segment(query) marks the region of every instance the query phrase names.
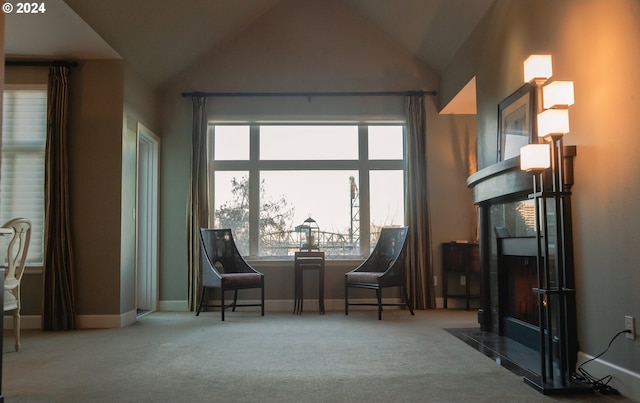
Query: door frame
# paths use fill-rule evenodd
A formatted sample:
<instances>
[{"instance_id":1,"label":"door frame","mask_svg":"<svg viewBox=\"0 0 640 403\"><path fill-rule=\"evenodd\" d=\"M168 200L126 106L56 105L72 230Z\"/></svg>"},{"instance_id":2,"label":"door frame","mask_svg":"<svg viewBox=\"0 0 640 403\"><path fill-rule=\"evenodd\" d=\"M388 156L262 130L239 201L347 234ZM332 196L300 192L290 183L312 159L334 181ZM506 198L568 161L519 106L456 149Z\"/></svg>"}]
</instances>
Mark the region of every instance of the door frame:
<instances>
[{"instance_id":1,"label":"door frame","mask_svg":"<svg viewBox=\"0 0 640 403\"><path fill-rule=\"evenodd\" d=\"M142 124L137 123L137 147L136 208L137 212L135 221L136 235L136 255L135 296L136 312L141 306L144 314L156 311L158 306L159 294L159 193L159 176L160 138ZM139 292L143 286L144 292Z\"/></svg>"}]
</instances>

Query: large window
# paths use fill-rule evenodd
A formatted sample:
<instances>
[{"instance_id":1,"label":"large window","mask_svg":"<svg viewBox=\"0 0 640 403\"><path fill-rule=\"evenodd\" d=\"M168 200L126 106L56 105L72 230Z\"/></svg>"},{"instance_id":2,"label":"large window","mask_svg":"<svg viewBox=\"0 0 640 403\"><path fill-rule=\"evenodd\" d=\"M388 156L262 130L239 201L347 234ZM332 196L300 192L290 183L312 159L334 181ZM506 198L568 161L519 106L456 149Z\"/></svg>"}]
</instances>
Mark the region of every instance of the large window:
<instances>
[{"instance_id":1,"label":"large window","mask_svg":"<svg viewBox=\"0 0 640 403\"><path fill-rule=\"evenodd\" d=\"M44 229L44 167L46 136L47 85L41 86L5 86L3 98L2 140L2 160L0 170L0 221L3 223L13 218L22 217L30 219L32 224L32 231L27 260L29 265L41 265L43 261Z\"/></svg>"},{"instance_id":2,"label":"large window","mask_svg":"<svg viewBox=\"0 0 640 403\"><path fill-rule=\"evenodd\" d=\"M289 256L299 249L302 237L301 225L309 216L315 220L320 230L319 247L331 258L355 258L367 255L376 242L381 227L404 225L404 130L402 124L370 125L344 124L314 125L276 125L211 125L210 130L210 196L213 225L218 228L232 228L241 253L253 257L276 257Z\"/></svg>"}]
</instances>

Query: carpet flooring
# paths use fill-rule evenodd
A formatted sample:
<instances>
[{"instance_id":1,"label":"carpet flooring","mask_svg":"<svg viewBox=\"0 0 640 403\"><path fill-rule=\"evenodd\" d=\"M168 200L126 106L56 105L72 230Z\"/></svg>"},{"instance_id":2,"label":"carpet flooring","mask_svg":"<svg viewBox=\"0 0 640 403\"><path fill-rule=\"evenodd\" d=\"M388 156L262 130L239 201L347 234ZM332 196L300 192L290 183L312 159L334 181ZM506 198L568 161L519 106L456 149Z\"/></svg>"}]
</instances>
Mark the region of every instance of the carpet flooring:
<instances>
[{"instance_id":1,"label":"carpet flooring","mask_svg":"<svg viewBox=\"0 0 640 403\"><path fill-rule=\"evenodd\" d=\"M375 311L352 311L347 317L342 312L306 313L298 316L283 312L267 312L263 318L253 311L228 312L225 322L221 322L219 312L204 312L199 317L187 312L164 312L148 314L127 328L62 332L22 331L22 351L13 353L12 333L6 331L3 358L2 392L7 402L358 402L483 402L624 401L624 398L597 395L550 397L541 394L525 384L523 379L451 334L447 329L477 327L475 312L450 310L417 311L414 317L404 310L386 310L380 322Z\"/></svg>"}]
</instances>

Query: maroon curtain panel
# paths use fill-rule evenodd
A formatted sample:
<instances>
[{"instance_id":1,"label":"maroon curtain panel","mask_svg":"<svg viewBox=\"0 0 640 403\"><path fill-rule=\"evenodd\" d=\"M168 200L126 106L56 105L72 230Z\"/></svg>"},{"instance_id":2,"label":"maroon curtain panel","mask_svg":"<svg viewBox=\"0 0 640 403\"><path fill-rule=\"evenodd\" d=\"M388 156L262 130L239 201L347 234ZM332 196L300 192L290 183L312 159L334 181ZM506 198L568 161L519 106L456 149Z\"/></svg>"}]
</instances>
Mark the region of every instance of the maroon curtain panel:
<instances>
[{"instance_id":1,"label":"maroon curtain panel","mask_svg":"<svg viewBox=\"0 0 640 403\"><path fill-rule=\"evenodd\" d=\"M415 309L427 309L436 307L433 280L432 247L428 194L427 167L426 115L423 95L411 95L406 98L405 116L406 120L406 149L405 190L406 194L405 219L406 224L409 228L409 234L407 242L407 252L409 293Z\"/></svg>"},{"instance_id":2,"label":"maroon curtain panel","mask_svg":"<svg viewBox=\"0 0 640 403\"><path fill-rule=\"evenodd\" d=\"M188 302L190 311L196 311L199 300L201 289L200 237L199 232L200 228L207 228L209 219L208 208L207 177L207 124L206 97L192 96L193 108L191 171L187 205L187 256L188 286Z\"/></svg>"},{"instance_id":3,"label":"maroon curtain panel","mask_svg":"<svg viewBox=\"0 0 640 403\"><path fill-rule=\"evenodd\" d=\"M75 316L73 268L73 252L70 225L67 140L67 107L69 66L52 66L49 73L46 152L45 159L45 228L42 330L70 330L75 328Z\"/></svg>"}]
</instances>

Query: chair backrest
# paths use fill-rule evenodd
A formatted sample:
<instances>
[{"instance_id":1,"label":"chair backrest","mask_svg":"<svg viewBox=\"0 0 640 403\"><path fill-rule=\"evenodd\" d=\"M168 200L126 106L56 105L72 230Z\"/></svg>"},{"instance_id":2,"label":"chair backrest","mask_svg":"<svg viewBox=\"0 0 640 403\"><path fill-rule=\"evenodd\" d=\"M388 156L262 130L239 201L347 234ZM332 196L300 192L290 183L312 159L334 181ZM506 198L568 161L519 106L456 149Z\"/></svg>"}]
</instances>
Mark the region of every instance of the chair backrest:
<instances>
[{"instance_id":1,"label":"chair backrest","mask_svg":"<svg viewBox=\"0 0 640 403\"><path fill-rule=\"evenodd\" d=\"M377 264L384 264L385 261L387 265L399 257L404 252L408 230L408 227L386 227L382 228L376 245L369 259L373 259Z\"/></svg>"},{"instance_id":2,"label":"chair backrest","mask_svg":"<svg viewBox=\"0 0 640 403\"><path fill-rule=\"evenodd\" d=\"M26 263L31 234L31 223L29 219L23 218L15 218L5 223L2 227L11 228L14 230L14 234L8 246L7 261L7 266L5 274L5 278L10 279L14 279L20 282Z\"/></svg>"},{"instance_id":3,"label":"chair backrest","mask_svg":"<svg viewBox=\"0 0 640 403\"><path fill-rule=\"evenodd\" d=\"M223 273L228 273L247 272L252 270L247 270L247 265L237 249L232 233L231 229L214 229L200 228L201 242L203 256L206 256L212 266L219 264L216 268Z\"/></svg>"}]
</instances>

